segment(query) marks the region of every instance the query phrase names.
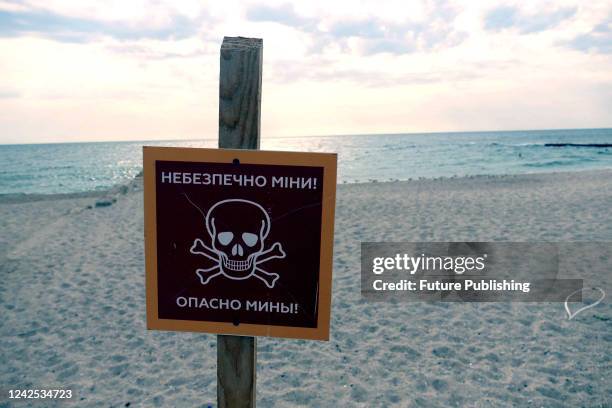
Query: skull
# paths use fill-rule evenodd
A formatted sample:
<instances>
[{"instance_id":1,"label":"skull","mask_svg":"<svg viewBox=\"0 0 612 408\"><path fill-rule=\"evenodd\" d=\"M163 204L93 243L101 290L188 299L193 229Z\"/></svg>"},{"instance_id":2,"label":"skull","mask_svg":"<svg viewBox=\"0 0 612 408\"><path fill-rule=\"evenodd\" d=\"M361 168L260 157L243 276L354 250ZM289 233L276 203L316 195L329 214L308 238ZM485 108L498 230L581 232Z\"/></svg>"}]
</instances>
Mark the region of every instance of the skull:
<instances>
[{"instance_id":1,"label":"skull","mask_svg":"<svg viewBox=\"0 0 612 408\"><path fill-rule=\"evenodd\" d=\"M269 233L270 223L268 213L258 204L244 199L228 199L217 203L209 209L206 218L206 224L207 230L212 240L212 248L219 257L219 264L224 274L233 279L246 279L254 273L256 265L256 258L263 252L265 239Z\"/></svg>"}]
</instances>

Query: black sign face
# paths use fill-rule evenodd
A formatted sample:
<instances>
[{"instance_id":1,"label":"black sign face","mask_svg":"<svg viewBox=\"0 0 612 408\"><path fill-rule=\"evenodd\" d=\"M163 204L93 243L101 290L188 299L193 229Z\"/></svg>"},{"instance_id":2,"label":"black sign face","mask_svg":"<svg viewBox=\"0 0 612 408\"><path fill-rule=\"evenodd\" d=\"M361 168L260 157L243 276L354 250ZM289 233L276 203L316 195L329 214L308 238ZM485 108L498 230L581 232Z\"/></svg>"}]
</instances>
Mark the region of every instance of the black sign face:
<instances>
[{"instance_id":1,"label":"black sign face","mask_svg":"<svg viewBox=\"0 0 612 408\"><path fill-rule=\"evenodd\" d=\"M202 331L242 333L255 325L267 327L266 334L291 337L322 338L320 324L329 321L329 302L322 302L326 310L320 311L322 278L326 293L330 291L331 270L322 274L322 243L331 256L331 238L322 234L324 221L329 222L329 209L325 208L326 176L326 163L302 165L270 164L270 155L287 158L285 153L261 152L248 152L247 156L254 154L267 163L252 163L243 151L218 151L206 149L172 149L205 152L208 158L213 152L236 153L221 159L218 155L211 161L175 160L153 160L153 173L144 181L154 182L156 277L156 288L149 287L156 299L156 320L177 323L180 327L180 321L212 323L198 328ZM290 328L312 329L313 333L294 331L282 332ZM332 187L335 191L335 167ZM180 329L195 330L193 325L189 327Z\"/></svg>"}]
</instances>

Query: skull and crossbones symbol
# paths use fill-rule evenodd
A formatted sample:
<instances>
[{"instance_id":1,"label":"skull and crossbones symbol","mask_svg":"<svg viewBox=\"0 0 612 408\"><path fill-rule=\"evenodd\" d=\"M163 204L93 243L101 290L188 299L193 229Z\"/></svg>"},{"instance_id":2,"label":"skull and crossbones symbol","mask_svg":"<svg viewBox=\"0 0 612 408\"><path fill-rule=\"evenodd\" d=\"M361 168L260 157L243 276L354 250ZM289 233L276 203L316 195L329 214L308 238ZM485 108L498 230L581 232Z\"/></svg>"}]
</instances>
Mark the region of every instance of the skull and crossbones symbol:
<instances>
[{"instance_id":1,"label":"skull and crossbones symbol","mask_svg":"<svg viewBox=\"0 0 612 408\"><path fill-rule=\"evenodd\" d=\"M197 269L196 273L199 277L202 285L206 285L214 278L220 276L235 280L242 280L255 277L263 281L268 288L273 288L280 275L262 270L260 265L275 258L285 258L286 254L278 241L265 250L265 240L269 233L271 226L269 216L262 206L254 202L242 199L227 199L215 203L208 211L205 221L207 231L211 239L211 247L207 246L201 238L195 239L189 253L205 256L216 263L213 267Z\"/></svg>"}]
</instances>

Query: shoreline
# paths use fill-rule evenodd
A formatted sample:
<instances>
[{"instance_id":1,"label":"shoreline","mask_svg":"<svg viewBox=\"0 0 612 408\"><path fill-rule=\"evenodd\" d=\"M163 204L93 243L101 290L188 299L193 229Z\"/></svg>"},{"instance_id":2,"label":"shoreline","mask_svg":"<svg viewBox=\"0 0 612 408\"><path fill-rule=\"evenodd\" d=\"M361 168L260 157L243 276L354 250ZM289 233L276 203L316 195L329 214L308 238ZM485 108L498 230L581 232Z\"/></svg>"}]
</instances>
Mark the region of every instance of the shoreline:
<instances>
[{"instance_id":1,"label":"shoreline","mask_svg":"<svg viewBox=\"0 0 612 408\"><path fill-rule=\"evenodd\" d=\"M5 204L15 204L28 202L82 199L93 198L104 198L110 195L124 194L142 182L142 176L141 173L125 183L116 185L106 189L67 193L54 193L50 194L38 193L14 193L0 194L0 205Z\"/></svg>"},{"instance_id":2,"label":"shoreline","mask_svg":"<svg viewBox=\"0 0 612 408\"><path fill-rule=\"evenodd\" d=\"M522 179L536 179L542 177L561 177L575 175L583 175L588 177L600 175L612 177L612 168L604 168L602 169L589 169L570 171L525 173L515 174L488 175L484 174L479 175L459 176L445 176L429 178L424 177L404 179L388 179L384 180L372 179L367 181L349 182L337 183L337 189L341 190L357 186L374 185L432 183L454 181L460 183L467 181L490 180L506 181L511 180L518 181ZM115 185L107 189L95 190L67 193L53 193L49 194L39 193L0 193L0 205L5 204L14 204L39 201L47 201L95 198L104 198L110 195L124 194L129 190L134 188L134 185L142 182L142 170L137 176L125 183Z\"/></svg>"}]
</instances>

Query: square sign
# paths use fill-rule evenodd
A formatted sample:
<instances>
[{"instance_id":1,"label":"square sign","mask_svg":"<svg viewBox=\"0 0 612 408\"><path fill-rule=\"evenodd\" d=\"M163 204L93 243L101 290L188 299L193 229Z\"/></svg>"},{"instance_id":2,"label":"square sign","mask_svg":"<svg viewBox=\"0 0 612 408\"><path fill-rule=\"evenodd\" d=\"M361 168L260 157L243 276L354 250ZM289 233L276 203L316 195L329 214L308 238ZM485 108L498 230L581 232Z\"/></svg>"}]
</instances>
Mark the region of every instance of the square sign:
<instances>
[{"instance_id":1,"label":"square sign","mask_svg":"<svg viewBox=\"0 0 612 408\"><path fill-rule=\"evenodd\" d=\"M145 250L146 266L147 325L149 329L190 331L238 335L283 337L325 340L329 338L337 154L157 147L144 147Z\"/></svg>"}]
</instances>

